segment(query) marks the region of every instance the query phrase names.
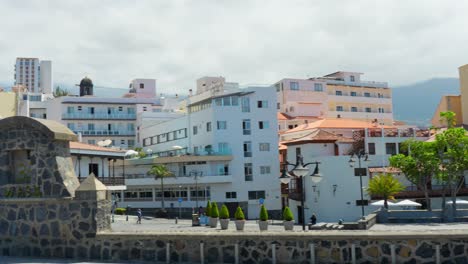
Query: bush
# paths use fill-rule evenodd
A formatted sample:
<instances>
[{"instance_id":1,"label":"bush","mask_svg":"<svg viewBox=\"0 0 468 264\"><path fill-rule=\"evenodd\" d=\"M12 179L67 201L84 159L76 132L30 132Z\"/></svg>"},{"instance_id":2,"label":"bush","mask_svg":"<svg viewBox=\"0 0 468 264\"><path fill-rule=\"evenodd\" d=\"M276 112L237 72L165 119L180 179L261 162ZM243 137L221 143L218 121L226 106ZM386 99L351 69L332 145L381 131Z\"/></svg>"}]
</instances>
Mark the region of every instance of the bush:
<instances>
[{"instance_id":1,"label":"bush","mask_svg":"<svg viewBox=\"0 0 468 264\"><path fill-rule=\"evenodd\" d=\"M266 208L263 204L261 207L260 214L260 220L263 221L267 221L268 219L268 213Z\"/></svg>"},{"instance_id":2,"label":"bush","mask_svg":"<svg viewBox=\"0 0 468 264\"><path fill-rule=\"evenodd\" d=\"M218 218L219 216L219 210L216 202L212 202L211 207L211 217L214 218Z\"/></svg>"},{"instance_id":3,"label":"bush","mask_svg":"<svg viewBox=\"0 0 468 264\"><path fill-rule=\"evenodd\" d=\"M114 213L118 215L125 215L126 213L126 209L124 208L115 208Z\"/></svg>"},{"instance_id":4,"label":"bush","mask_svg":"<svg viewBox=\"0 0 468 264\"><path fill-rule=\"evenodd\" d=\"M226 205L224 203L221 208L220 214L220 218L223 219L229 219L230 217L228 209Z\"/></svg>"},{"instance_id":5,"label":"bush","mask_svg":"<svg viewBox=\"0 0 468 264\"><path fill-rule=\"evenodd\" d=\"M245 220L245 218L242 208L239 206L238 206L235 213L235 219L238 220Z\"/></svg>"},{"instance_id":6,"label":"bush","mask_svg":"<svg viewBox=\"0 0 468 264\"><path fill-rule=\"evenodd\" d=\"M294 220L294 217L289 207L287 205L284 209L283 214L283 220L288 221L290 221Z\"/></svg>"},{"instance_id":7,"label":"bush","mask_svg":"<svg viewBox=\"0 0 468 264\"><path fill-rule=\"evenodd\" d=\"M211 203L208 199L205 211L207 217L211 217Z\"/></svg>"}]
</instances>

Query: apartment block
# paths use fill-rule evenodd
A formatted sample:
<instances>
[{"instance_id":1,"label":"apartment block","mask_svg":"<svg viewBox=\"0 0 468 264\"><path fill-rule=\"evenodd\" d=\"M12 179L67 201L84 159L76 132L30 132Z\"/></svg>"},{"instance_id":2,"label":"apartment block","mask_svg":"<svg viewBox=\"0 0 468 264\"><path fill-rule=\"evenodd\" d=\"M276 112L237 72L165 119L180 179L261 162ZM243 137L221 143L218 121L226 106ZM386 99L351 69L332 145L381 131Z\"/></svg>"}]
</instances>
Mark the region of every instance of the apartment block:
<instances>
[{"instance_id":1,"label":"apartment block","mask_svg":"<svg viewBox=\"0 0 468 264\"><path fill-rule=\"evenodd\" d=\"M318 118L346 118L365 121L371 121L381 124L393 124L392 93L386 82L376 82L362 81L361 78L362 73L352 72L342 72L340 71L320 77L305 79L283 79L275 84L278 99L277 108L279 112L287 116L282 116L284 125L279 127L280 130L285 130L293 128L299 124L308 122Z\"/></svg>"},{"instance_id":2,"label":"apartment block","mask_svg":"<svg viewBox=\"0 0 468 264\"><path fill-rule=\"evenodd\" d=\"M163 195L167 208L179 206L188 210L205 205L207 200L226 204L233 215L236 206L242 206L249 218L254 219L258 217L261 202L263 201L271 213L278 215L281 208L278 174L279 168L277 147L278 141L276 111L276 95L273 87L249 87L241 90L236 83L226 83L222 77L205 77L197 81L197 92L185 100L186 113L175 118L145 125L145 121L140 129L140 143L147 154L148 158L125 160L127 190L121 194L120 204L146 208L160 208ZM165 164L176 176L164 179L164 194L160 188L160 181L146 174L153 164Z\"/></svg>"},{"instance_id":3,"label":"apartment block","mask_svg":"<svg viewBox=\"0 0 468 264\"><path fill-rule=\"evenodd\" d=\"M22 85L31 93L40 93L49 94L53 92L52 67L52 62L47 60L41 61L37 58L28 58L20 57L16 59L14 79L15 79L15 85Z\"/></svg>"}]
</instances>

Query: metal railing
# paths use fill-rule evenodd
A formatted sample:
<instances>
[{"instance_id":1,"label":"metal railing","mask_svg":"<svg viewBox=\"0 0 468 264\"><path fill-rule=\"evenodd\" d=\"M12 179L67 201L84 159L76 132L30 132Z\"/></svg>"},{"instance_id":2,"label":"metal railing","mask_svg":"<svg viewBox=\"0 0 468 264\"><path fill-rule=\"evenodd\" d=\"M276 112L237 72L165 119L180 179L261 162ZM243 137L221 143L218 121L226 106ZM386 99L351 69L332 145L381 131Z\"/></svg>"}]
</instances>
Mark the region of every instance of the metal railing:
<instances>
[{"instance_id":1,"label":"metal railing","mask_svg":"<svg viewBox=\"0 0 468 264\"><path fill-rule=\"evenodd\" d=\"M114 135L131 136L135 136L135 131L125 130L73 130L73 132L77 134L80 133L84 136L110 136Z\"/></svg>"},{"instance_id":2,"label":"metal railing","mask_svg":"<svg viewBox=\"0 0 468 264\"><path fill-rule=\"evenodd\" d=\"M119 119L136 119L136 114L131 114L103 113L65 113L62 115L62 119L101 119L105 120L112 119L118 120Z\"/></svg>"}]
</instances>

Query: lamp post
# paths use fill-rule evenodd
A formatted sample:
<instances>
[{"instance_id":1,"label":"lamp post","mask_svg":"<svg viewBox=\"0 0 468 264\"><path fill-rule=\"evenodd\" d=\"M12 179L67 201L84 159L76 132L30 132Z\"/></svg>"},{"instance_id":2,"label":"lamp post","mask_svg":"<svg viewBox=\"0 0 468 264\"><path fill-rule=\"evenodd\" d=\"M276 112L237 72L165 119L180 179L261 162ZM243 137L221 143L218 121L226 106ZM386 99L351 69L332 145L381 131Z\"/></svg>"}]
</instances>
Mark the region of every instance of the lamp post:
<instances>
[{"instance_id":1,"label":"lamp post","mask_svg":"<svg viewBox=\"0 0 468 264\"><path fill-rule=\"evenodd\" d=\"M178 198L179 206L179 219L181 219L181 210L182 196L181 191L182 187L183 186L179 185L179 200Z\"/></svg>"},{"instance_id":2,"label":"lamp post","mask_svg":"<svg viewBox=\"0 0 468 264\"><path fill-rule=\"evenodd\" d=\"M361 166L361 159L365 162L371 161L368 158L368 153L367 153L362 149L361 149L352 154L349 161L350 167L354 167L355 163L355 161L352 157L356 157L358 161L358 167L354 169L354 174L355 176L359 176L360 180L360 190L361 202L360 200L361 208L361 219L365 219L364 201L363 190L362 176L367 176L367 169L362 167Z\"/></svg>"},{"instance_id":3,"label":"lamp post","mask_svg":"<svg viewBox=\"0 0 468 264\"><path fill-rule=\"evenodd\" d=\"M199 209L198 201L198 177L201 177L202 175L202 173L201 172L199 176L199 173L196 171L191 171L190 173L189 171L189 176L194 176L195 184L196 186L195 187L196 191L195 189L196 196L195 197L196 204L196 208L197 212L199 210L198 207Z\"/></svg>"},{"instance_id":4,"label":"lamp post","mask_svg":"<svg viewBox=\"0 0 468 264\"><path fill-rule=\"evenodd\" d=\"M304 207L305 201L305 181L304 177L309 173L309 168L306 167L309 165L314 164L316 165L313 174L311 175L313 183L318 183L323 179L319 172L319 166L320 162L315 161L304 164L302 155L297 155L295 164L290 163L287 161L284 162L282 173L280 177L280 181L285 184L289 184L291 177L287 170L287 166L294 166L291 172L297 177L301 178L301 182L302 192L301 196L302 224L302 228L305 232L305 205Z\"/></svg>"}]
</instances>

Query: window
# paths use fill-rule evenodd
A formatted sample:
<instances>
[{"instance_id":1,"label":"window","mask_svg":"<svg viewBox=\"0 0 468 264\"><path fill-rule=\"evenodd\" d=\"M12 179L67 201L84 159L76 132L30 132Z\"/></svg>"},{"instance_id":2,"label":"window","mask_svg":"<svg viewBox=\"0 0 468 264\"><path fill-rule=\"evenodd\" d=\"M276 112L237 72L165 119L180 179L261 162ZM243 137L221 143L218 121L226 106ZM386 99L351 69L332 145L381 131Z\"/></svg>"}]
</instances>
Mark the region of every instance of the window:
<instances>
[{"instance_id":1,"label":"window","mask_svg":"<svg viewBox=\"0 0 468 264\"><path fill-rule=\"evenodd\" d=\"M358 111L357 107L351 107L351 112L357 112Z\"/></svg>"},{"instance_id":2,"label":"window","mask_svg":"<svg viewBox=\"0 0 468 264\"><path fill-rule=\"evenodd\" d=\"M227 164L220 164L222 165L218 165L218 175L229 175L229 165Z\"/></svg>"},{"instance_id":3,"label":"window","mask_svg":"<svg viewBox=\"0 0 468 264\"><path fill-rule=\"evenodd\" d=\"M119 106L118 109L118 111L123 111L123 107L121 106Z\"/></svg>"},{"instance_id":4,"label":"window","mask_svg":"<svg viewBox=\"0 0 468 264\"><path fill-rule=\"evenodd\" d=\"M145 105L143 108L143 111L147 111L147 107Z\"/></svg>"},{"instance_id":5,"label":"window","mask_svg":"<svg viewBox=\"0 0 468 264\"><path fill-rule=\"evenodd\" d=\"M299 83L297 82L290 82L290 89L293 90L299 90Z\"/></svg>"},{"instance_id":6,"label":"window","mask_svg":"<svg viewBox=\"0 0 468 264\"><path fill-rule=\"evenodd\" d=\"M380 113L384 113L384 108L378 108L378 112Z\"/></svg>"},{"instance_id":7,"label":"window","mask_svg":"<svg viewBox=\"0 0 468 264\"><path fill-rule=\"evenodd\" d=\"M215 105L218 106L222 106L222 98L216 98L215 101Z\"/></svg>"},{"instance_id":8,"label":"window","mask_svg":"<svg viewBox=\"0 0 468 264\"><path fill-rule=\"evenodd\" d=\"M370 107L366 107L365 110L365 112L369 112L368 113L372 112L372 109Z\"/></svg>"},{"instance_id":9,"label":"window","mask_svg":"<svg viewBox=\"0 0 468 264\"><path fill-rule=\"evenodd\" d=\"M95 145L96 144L95 140L88 140L88 144Z\"/></svg>"},{"instance_id":10,"label":"window","mask_svg":"<svg viewBox=\"0 0 468 264\"><path fill-rule=\"evenodd\" d=\"M251 123L250 119L244 119L242 123L243 133L243 135L250 135L251 133Z\"/></svg>"},{"instance_id":11,"label":"window","mask_svg":"<svg viewBox=\"0 0 468 264\"><path fill-rule=\"evenodd\" d=\"M95 129L95 125L93 124L88 124L88 130L90 131L94 131Z\"/></svg>"},{"instance_id":12,"label":"window","mask_svg":"<svg viewBox=\"0 0 468 264\"><path fill-rule=\"evenodd\" d=\"M250 141L246 141L243 143L244 157L252 157L251 141L250 143Z\"/></svg>"},{"instance_id":13,"label":"window","mask_svg":"<svg viewBox=\"0 0 468 264\"><path fill-rule=\"evenodd\" d=\"M226 199L237 199L237 193L235 192L226 192Z\"/></svg>"},{"instance_id":14,"label":"window","mask_svg":"<svg viewBox=\"0 0 468 264\"><path fill-rule=\"evenodd\" d=\"M198 131L198 127L197 126L193 126L193 135L197 135Z\"/></svg>"},{"instance_id":15,"label":"window","mask_svg":"<svg viewBox=\"0 0 468 264\"><path fill-rule=\"evenodd\" d=\"M290 112L294 112L294 107L292 105L289 109Z\"/></svg>"},{"instance_id":16,"label":"window","mask_svg":"<svg viewBox=\"0 0 468 264\"><path fill-rule=\"evenodd\" d=\"M396 143L386 143L386 154L389 155L394 155L398 154L396 152Z\"/></svg>"},{"instance_id":17,"label":"window","mask_svg":"<svg viewBox=\"0 0 468 264\"><path fill-rule=\"evenodd\" d=\"M268 143L259 143L259 150L262 151L270 151L270 144Z\"/></svg>"},{"instance_id":18,"label":"window","mask_svg":"<svg viewBox=\"0 0 468 264\"><path fill-rule=\"evenodd\" d=\"M128 146L131 147L135 145L135 140L130 140L129 138L128 142Z\"/></svg>"},{"instance_id":19,"label":"window","mask_svg":"<svg viewBox=\"0 0 468 264\"><path fill-rule=\"evenodd\" d=\"M366 97L370 97L370 93L369 92L365 92L364 95Z\"/></svg>"},{"instance_id":20,"label":"window","mask_svg":"<svg viewBox=\"0 0 468 264\"><path fill-rule=\"evenodd\" d=\"M270 172L270 166L260 166L260 174L270 174L271 170Z\"/></svg>"},{"instance_id":21,"label":"window","mask_svg":"<svg viewBox=\"0 0 468 264\"><path fill-rule=\"evenodd\" d=\"M239 104L239 97L237 96L232 96L231 98L232 102L232 106L238 106Z\"/></svg>"},{"instance_id":22,"label":"window","mask_svg":"<svg viewBox=\"0 0 468 264\"><path fill-rule=\"evenodd\" d=\"M244 171L245 181L253 181L252 164L253 163L245 163L244 166Z\"/></svg>"},{"instance_id":23,"label":"window","mask_svg":"<svg viewBox=\"0 0 468 264\"><path fill-rule=\"evenodd\" d=\"M223 130L227 129L227 121L217 121L217 129L219 130Z\"/></svg>"},{"instance_id":24,"label":"window","mask_svg":"<svg viewBox=\"0 0 468 264\"><path fill-rule=\"evenodd\" d=\"M277 109L279 110L281 108L281 104L279 103L277 103Z\"/></svg>"},{"instance_id":25,"label":"window","mask_svg":"<svg viewBox=\"0 0 468 264\"><path fill-rule=\"evenodd\" d=\"M376 153L375 147L375 143L368 143L368 151L369 155L375 155Z\"/></svg>"},{"instance_id":26,"label":"window","mask_svg":"<svg viewBox=\"0 0 468 264\"><path fill-rule=\"evenodd\" d=\"M357 96L357 93L352 91L350 94L352 96Z\"/></svg>"},{"instance_id":27,"label":"window","mask_svg":"<svg viewBox=\"0 0 468 264\"><path fill-rule=\"evenodd\" d=\"M77 107L79 112L80 111L82 110L82 106L79 106Z\"/></svg>"},{"instance_id":28,"label":"window","mask_svg":"<svg viewBox=\"0 0 468 264\"><path fill-rule=\"evenodd\" d=\"M139 84L140 89L144 89L144 84L142 83Z\"/></svg>"},{"instance_id":29,"label":"window","mask_svg":"<svg viewBox=\"0 0 468 264\"><path fill-rule=\"evenodd\" d=\"M323 85L320 83L315 83L314 86L314 91L321 92L323 91Z\"/></svg>"},{"instance_id":30,"label":"window","mask_svg":"<svg viewBox=\"0 0 468 264\"><path fill-rule=\"evenodd\" d=\"M73 123L68 123L67 126L70 130L74 131L75 129L75 124Z\"/></svg>"},{"instance_id":31,"label":"window","mask_svg":"<svg viewBox=\"0 0 468 264\"><path fill-rule=\"evenodd\" d=\"M350 81L353 82L355 81L355 76L351 75L350 77Z\"/></svg>"},{"instance_id":32,"label":"window","mask_svg":"<svg viewBox=\"0 0 468 264\"><path fill-rule=\"evenodd\" d=\"M299 155L301 155L301 149L302 148L298 147L295 149L296 155L296 156Z\"/></svg>"},{"instance_id":33,"label":"window","mask_svg":"<svg viewBox=\"0 0 468 264\"><path fill-rule=\"evenodd\" d=\"M250 112L250 99L247 97L243 97L241 101L241 104L242 112Z\"/></svg>"},{"instance_id":34,"label":"window","mask_svg":"<svg viewBox=\"0 0 468 264\"><path fill-rule=\"evenodd\" d=\"M125 145L126 142L123 138L120 143L121 145Z\"/></svg>"},{"instance_id":35,"label":"window","mask_svg":"<svg viewBox=\"0 0 468 264\"><path fill-rule=\"evenodd\" d=\"M223 100L223 105L226 106L230 106L231 104L231 100L230 99L232 98L228 97L224 97Z\"/></svg>"},{"instance_id":36,"label":"window","mask_svg":"<svg viewBox=\"0 0 468 264\"><path fill-rule=\"evenodd\" d=\"M249 190L248 195L249 200L257 200L261 198L265 199L265 191L250 191Z\"/></svg>"},{"instance_id":37,"label":"window","mask_svg":"<svg viewBox=\"0 0 468 264\"><path fill-rule=\"evenodd\" d=\"M133 123L128 123L127 126L127 130L133 132L135 130L134 125Z\"/></svg>"},{"instance_id":38,"label":"window","mask_svg":"<svg viewBox=\"0 0 468 264\"><path fill-rule=\"evenodd\" d=\"M135 108L127 108L127 113L130 114L135 114Z\"/></svg>"},{"instance_id":39,"label":"window","mask_svg":"<svg viewBox=\"0 0 468 264\"><path fill-rule=\"evenodd\" d=\"M342 91L335 91L335 95L340 96L342 96Z\"/></svg>"},{"instance_id":40,"label":"window","mask_svg":"<svg viewBox=\"0 0 468 264\"><path fill-rule=\"evenodd\" d=\"M206 127L206 131L209 132L212 130L211 122L207 122Z\"/></svg>"},{"instance_id":41,"label":"window","mask_svg":"<svg viewBox=\"0 0 468 264\"><path fill-rule=\"evenodd\" d=\"M260 129L265 129L269 128L269 121L260 121L258 122L259 128Z\"/></svg>"},{"instance_id":42,"label":"window","mask_svg":"<svg viewBox=\"0 0 468 264\"><path fill-rule=\"evenodd\" d=\"M257 107L260 108L268 108L268 101L264 100L260 101L257 101Z\"/></svg>"},{"instance_id":43,"label":"window","mask_svg":"<svg viewBox=\"0 0 468 264\"><path fill-rule=\"evenodd\" d=\"M343 106L336 106L336 111L343 111Z\"/></svg>"},{"instance_id":44,"label":"window","mask_svg":"<svg viewBox=\"0 0 468 264\"><path fill-rule=\"evenodd\" d=\"M228 154L230 152L229 149L229 144L225 142L221 142L219 143L218 144L218 152L221 154Z\"/></svg>"}]
</instances>

